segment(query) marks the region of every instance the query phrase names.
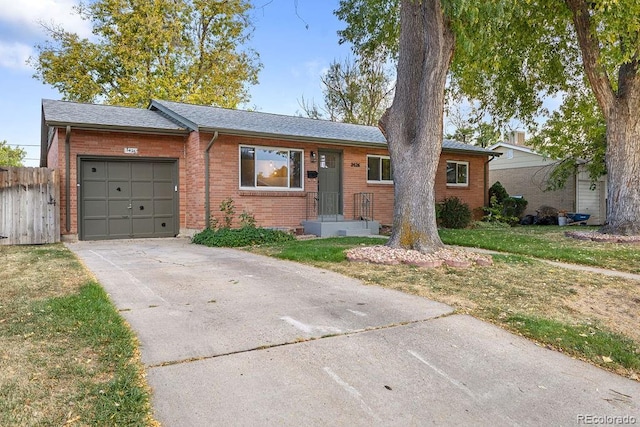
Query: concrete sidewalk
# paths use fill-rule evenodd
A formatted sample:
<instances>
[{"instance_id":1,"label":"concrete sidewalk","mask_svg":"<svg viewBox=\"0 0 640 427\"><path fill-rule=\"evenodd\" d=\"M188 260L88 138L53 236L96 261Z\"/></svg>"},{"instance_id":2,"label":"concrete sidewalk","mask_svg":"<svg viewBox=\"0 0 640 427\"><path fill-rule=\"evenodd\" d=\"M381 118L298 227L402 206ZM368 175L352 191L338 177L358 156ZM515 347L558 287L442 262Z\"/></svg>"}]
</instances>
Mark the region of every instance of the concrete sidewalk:
<instances>
[{"instance_id":1,"label":"concrete sidewalk","mask_svg":"<svg viewBox=\"0 0 640 427\"><path fill-rule=\"evenodd\" d=\"M448 306L387 289L366 285L334 273L229 249L214 249L190 244L185 239L152 239L68 243L100 281L141 341L142 361L147 367L156 418L165 426L254 425L569 425L626 420L640 425L640 384L554 352L468 316L454 315Z\"/></svg>"}]
</instances>

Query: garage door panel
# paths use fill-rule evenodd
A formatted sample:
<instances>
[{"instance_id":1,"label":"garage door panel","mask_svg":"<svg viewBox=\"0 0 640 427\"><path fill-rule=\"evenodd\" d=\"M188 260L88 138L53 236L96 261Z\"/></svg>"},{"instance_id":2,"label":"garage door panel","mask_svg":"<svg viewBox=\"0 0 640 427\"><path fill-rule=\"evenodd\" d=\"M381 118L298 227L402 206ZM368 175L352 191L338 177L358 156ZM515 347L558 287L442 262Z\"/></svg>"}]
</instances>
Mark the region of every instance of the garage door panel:
<instances>
[{"instance_id":1,"label":"garage door panel","mask_svg":"<svg viewBox=\"0 0 640 427\"><path fill-rule=\"evenodd\" d=\"M119 198L130 198L131 194L130 189L130 181L111 181L111 179L108 183L108 197L116 199Z\"/></svg>"},{"instance_id":2,"label":"garage door panel","mask_svg":"<svg viewBox=\"0 0 640 427\"><path fill-rule=\"evenodd\" d=\"M174 169L172 164L168 163L155 163L153 166L153 176L154 180L165 180L172 181L173 177Z\"/></svg>"},{"instance_id":3,"label":"garage door panel","mask_svg":"<svg viewBox=\"0 0 640 427\"><path fill-rule=\"evenodd\" d=\"M109 180L120 180L129 181L131 178L131 173L130 166L129 162L107 162L107 168L108 174L107 176Z\"/></svg>"},{"instance_id":4,"label":"garage door panel","mask_svg":"<svg viewBox=\"0 0 640 427\"><path fill-rule=\"evenodd\" d=\"M105 162L97 161L82 161L82 172L84 179L103 180L106 178L106 166Z\"/></svg>"},{"instance_id":5,"label":"garage door panel","mask_svg":"<svg viewBox=\"0 0 640 427\"><path fill-rule=\"evenodd\" d=\"M154 208L154 215L161 216L165 217L173 214L173 200L154 200L153 204Z\"/></svg>"},{"instance_id":6,"label":"garage door panel","mask_svg":"<svg viewBox=\"0 0 640 427\"><path fill-rule=\"evenodd\" d=\"M84 239L98 239L175 236L177 232L176 220L177 194L175 190L177 176L175 168L177 162L155 161L111 160L106 161L92 160L81 160L81 234Z\"/></svg>"},{"instance_id":7,"label":"garage door panel","mask_svg":"<svg viewBox=\"0 0 640 427\"><path fill-rule=\"evenodd\" d=\"M88 196L84 197L87 199L98 199L100 198L105 199L107 196L107 187L105 181L85 181L82 185L84 193Z\"/></svg>"},{"instance_id":8,"label":"garage door panel","mask_svg":"<svg viewBox=\"0 0 640 427\"><path fill-rule=\"evenodd\" d=\"M129 204L129 200L108 200L108 211L109 217L123 217L128 218L130 214Z\"/></svg>"},{"instance_id":9,"label":"garage door panel","mask_svg":"<svg viewBox=\"0 0 640 427\"><path fill-rule=\"evenodd\" d=\"M175 235L175 232L172 220L171 218L154 217L154 233L158 235L167 236L171 236Z\"/></svg>"},{"instance_id":10,"label":"garage door panel","mask_svg":"<svg viewBox=\"0 0 640 427\"><path fill-rule=\"evenodd\" d=\"M99 218L105 219L107 210L107 200L85 200L83 204L83 210L85 218L90 218L94 219Z\"/></svg>"},{"instance_id":11,"label":"garage door panel","mask_svg":"<svg viewBox=\"0 0 640 427\"><path fill-rule=\"evenodd\" d=\"M135 217L132 220L133 224L134 234L137 237L141 237L152 236L154 233L154 221L153 217L145 217L141 218Z\"/></svg>"},{"instance_id":12,"label":"garage door panel","mask_svg":"<svg viewBox=\"0 0 640 427\"><path fill-rule=\"evenodd\" d=\"M131 184L132 189L131 193L132 197L151 197L154 195L153 190L154 186L151 181L147 182L133 181Z\"/></svg>"},{"instance_id":13,"label":"garage door panel","mask_svg":"<svg viewBox=\"0 0 640 427\"><path fill-rule=\"evenodd\" d=\"M134 217L139 216L149 216L153 215L153 205L152 200L142 200L138 199L132 201L132 208L131 212Z\"/></svg>"},{"instance_id":14,"label":"garage door panel","mask_svg":"<svg viewBox=\"0 0 640 427\"><path fill-rule=\"evenodd\" d=\"M133 181L138 180L151 181L153 178L153 163L131 163L131 177Z\"/></svg>"},{"instance_id":15,"label":"garage door panel","mask_svg":"<svg viewBox=\"0 0 640 427\"><path fill-rule=\"evenodd\" d=\"M170 182L153 182L153 193L155 198L172 198L174 191L174 185Z\"/></svg>"},{"instance_id":16,"label":"garage door panel","mask_svg":"<svg viewBox=\"0 0 640 427\"><path fill-rule=\"evenodd\" d=\"M117 218L111 217L108 221L109 228L108 229L108 238L125 238L130 237L130 218Z\"/></svg>"},{"instance_id":17,"label":"garage door panel","mask_svg":"<svg viewBox=\"0 0 640 427\"><path fill-rule=\"evenodd\" d=\"M107 221L104 219L84 219L84 232L85 238L94 238L107 235Z\"/></svg>"}]
</instances>

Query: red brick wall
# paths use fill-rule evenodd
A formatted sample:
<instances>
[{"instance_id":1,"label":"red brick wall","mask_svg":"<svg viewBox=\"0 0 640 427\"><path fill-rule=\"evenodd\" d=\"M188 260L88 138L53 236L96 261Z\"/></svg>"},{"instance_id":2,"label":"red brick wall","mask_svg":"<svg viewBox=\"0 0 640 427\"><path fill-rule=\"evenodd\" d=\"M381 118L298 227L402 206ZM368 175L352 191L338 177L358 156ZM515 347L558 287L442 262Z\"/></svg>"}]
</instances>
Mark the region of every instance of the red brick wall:
<instances>
[{"instance_id":1,"label":"red brick wall","mask_svg":"<svg viewBox=\"0 0 640 427\"><path fill-rule=\"evenodd\" d=\"M48 154L49 167L58 169L60 174L61 192L60 200L61 214L61 235L78 235L78 219L77 164L78 156L86 155L131 158L173 158L178 159L178 167L180 219L180 228L185 227L185 210L187 189L186 184L187 178L185 173L184 136L153 135L117 132L95 131L72 129L70 141L70 195L66 194L65 184L66 180L65 149L65 136L66 132L64 128L57 128L57 138L52 145ZM65 227L66 219L66 203L67 197L71 198L70 211L71 228L68 232ZM134 156L124 154L124 147L138 147L138 154Z\"/></svg>"},{"instance_id":2,"label":"red brick wall","mask_svg":"<svg viewBox=\"0 0 640 427\"><path fill-rule=\"evenodd\" d=\"M390 223L393 207L393 186L389 184L366 184L366 154L387 155L387 150L350 147L340 147L324 144L306 143L249 137L226 135L220 135L211 149L210 167L211 179L210 197L211 215L222 220L222 214L219 209L221 201L231 196L234 201L237 216L244 211L252 213L260 226L298 227L306 217L306 192L317 192L317 179L307 177L307 171L318 171L318 163L310 163L310 151L317 153L319 149L341 150L343 154L343 177L344 203L343 210L345 218L351 219L353 215L353 194L360 192L374 192L374 218L384 223ZM303 149L304 169L304 191L280 191L240 190L239 181L239 148L241 144L270 147ZM203 228L204 220L203 213L195 215L195 228ZM211 135L202 135L201 140L209 141ZM360 167L351 166L356 162Z\"/></svg>"},{"instance_id":3,"label":"red brick wall","mask_svg":"<svg viewBox=\"0 0 640 427\"><path fill-rule=\"evenodd\" d=\"M204 152L211 137L210 135L202 135L197 132L191 132L185 142L186 163L185 174L185 181L186 191L184 196L186 200L185 213L186 219L185 228L201 230L205 228L204 211Z\"/></svg>"},{"instance_id":4,"label":"red brick wall","mask_svg":"<svg viewBox=\"0 0 640 427\"><path fill-rule=\"evenodd\" d=\"M481 156L466 154L460 154L453 152L443 151L441 155L436 176L435 189L437 202L449 197L457 197L468 204L474 214L474 219L479 219L483 215L481 209L485 204L485 168L486 156ZM452 186L447 185L446 180L446 161L460 161L469 163L469 185L464 187Z\"/></svg>"}]
</instances>

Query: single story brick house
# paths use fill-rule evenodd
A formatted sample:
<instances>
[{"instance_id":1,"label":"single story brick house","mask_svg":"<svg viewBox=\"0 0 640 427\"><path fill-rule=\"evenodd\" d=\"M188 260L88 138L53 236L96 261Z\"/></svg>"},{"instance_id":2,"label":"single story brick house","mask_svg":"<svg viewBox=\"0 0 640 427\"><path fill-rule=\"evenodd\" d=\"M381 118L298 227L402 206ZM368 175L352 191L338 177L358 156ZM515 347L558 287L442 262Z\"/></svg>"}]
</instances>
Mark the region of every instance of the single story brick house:
<instances>
[{"instance_id":1,"label":"single story brick house","mask_svg":"<svg viewBox=\"0 0 640 427\"><path fill-rule=\"evenodd\" d=\"M329 234L350 234L345 224L353 222L376 234L378 224L391 224L393 209L393 182L386 140L378 128L297 117L154 100L144 109L50 100L42 100L41 166L59 170L61 176L60 207L62 240L84 240L174 236L203 230L212 216L220 218L219 205L224 199L232 198L238 215L244 211L251 213L260 226L293 229L307 228L316 234L328 234L316 227L320 223L340 223ZM456 195L474 209L485 205L488 173L488 159L496 154L482 148L451 141L444 141L436 182L437 199Z\"/></svg>"}]
</instances>

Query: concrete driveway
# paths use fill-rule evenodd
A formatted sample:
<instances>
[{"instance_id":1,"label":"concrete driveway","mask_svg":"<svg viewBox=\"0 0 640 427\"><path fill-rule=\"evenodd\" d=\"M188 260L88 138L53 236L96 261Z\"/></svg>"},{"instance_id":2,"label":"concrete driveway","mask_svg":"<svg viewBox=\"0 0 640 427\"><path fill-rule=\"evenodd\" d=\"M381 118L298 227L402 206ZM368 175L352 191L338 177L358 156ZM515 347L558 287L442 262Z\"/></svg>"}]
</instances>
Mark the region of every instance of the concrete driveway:
<instances>
[{"instance_id":1,"label":"concrete driveway","mask_svg":"<svg viewBox=\"0 0 640 427\"><path fill-rule=\"evenodd\" d=\"M68 245L96 276L140 339L142 356L153 392L154 416L165 426L266 425L513 425L640 424L640 384L538 346L526 340L468 316L452 314L450 306L362 283L334 273L229 249L216 249L190 244L184 239L146 239L73 243Z\"/></svg>"}]
</instances>

